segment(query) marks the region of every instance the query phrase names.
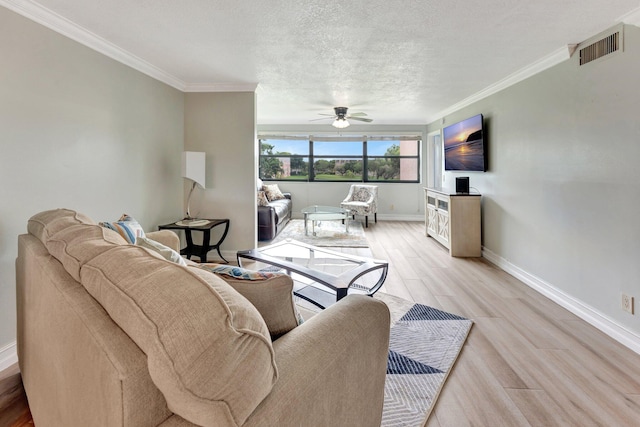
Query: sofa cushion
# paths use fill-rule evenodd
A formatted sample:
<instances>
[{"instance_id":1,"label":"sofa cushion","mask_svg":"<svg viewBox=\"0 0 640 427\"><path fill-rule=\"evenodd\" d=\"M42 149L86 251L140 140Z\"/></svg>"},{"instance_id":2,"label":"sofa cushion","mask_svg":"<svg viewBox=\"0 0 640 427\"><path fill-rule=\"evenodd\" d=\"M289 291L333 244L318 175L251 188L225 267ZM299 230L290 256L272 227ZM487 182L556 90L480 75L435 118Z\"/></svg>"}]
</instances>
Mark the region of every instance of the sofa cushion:
<instances>
[{"instance_id":1,"label":"sofa cushion","mask_svg":"<svg viewBox=\"0 0 640 427\"><path fill-rule=\"evenodd\" d=\"M241 425L270 391L277 378L277 372L272 345L267 326L255 307L225 282L212 274L198 269L184 268L157 258L141 247L123 244L85 262L81 270L81 282L87 290L105 309L113 319L147 355L150 375L156 385L163 393L172 411L195 424L206 426L225 424Z\"/></svg>"},{"instance_id":2,"label":"sofa cushion","mask_svg":"<svg viewBox=\"0 0 640 427\"><path fill-rule=\"evenodd\" d=\"M276 224L278 224L285 218L289 216L291 201L290 199L279 199L281 200L276 200L269 203L269 206L273 208L276 214Z\"/></svg>"},{"instance_id":3,"label":"sofa cushion","mask_svg":"<svg viewBox=\"0 0 640 427\"><path fill-rule=\"evenodd\" d=\"M80 281L80 269L85 262L102 253L110 250L115 246L128 244L120 235L113 231L97 225L83 224L76 224L67 227L59 231L47 239L44 244L50 254L60 261L66 270L76 281Z\"/></svg>"},{"instance_id":4,"label":"sofa cushion","mask_svg":"<svg viewBox=\"0 0 640 427\"><path fill-rule=\"evenodd\" d=\"M96 224L90 218L84 215L68 209L56 209L41 212L31 217L28 221L27 228L29 233L33 235L37 238L44 244L48 238L57 232L72 225L81 224Z\"/></svg>"}]
</instances>

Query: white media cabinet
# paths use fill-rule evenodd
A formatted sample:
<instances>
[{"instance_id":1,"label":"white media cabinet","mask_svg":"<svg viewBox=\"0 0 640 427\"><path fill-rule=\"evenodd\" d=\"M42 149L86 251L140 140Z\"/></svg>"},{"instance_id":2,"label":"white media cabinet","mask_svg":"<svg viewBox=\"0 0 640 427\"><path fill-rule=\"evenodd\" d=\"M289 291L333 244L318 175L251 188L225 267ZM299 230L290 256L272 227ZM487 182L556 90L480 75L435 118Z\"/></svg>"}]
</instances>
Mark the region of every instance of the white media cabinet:
<instances>
[{"instance_id":1,"label":"white media cabinet","mask_svg":"<svg viewBox=\"0 0 640 427\"><path fill-rule=\"evenodd\" d=\"M481 257L481 195L477 193L465 194L453 193L437 188L424 188L426 205L425 214L425 235L430 236L447 248L451 256L460 257Z\"/></svg>"}]
</instances>

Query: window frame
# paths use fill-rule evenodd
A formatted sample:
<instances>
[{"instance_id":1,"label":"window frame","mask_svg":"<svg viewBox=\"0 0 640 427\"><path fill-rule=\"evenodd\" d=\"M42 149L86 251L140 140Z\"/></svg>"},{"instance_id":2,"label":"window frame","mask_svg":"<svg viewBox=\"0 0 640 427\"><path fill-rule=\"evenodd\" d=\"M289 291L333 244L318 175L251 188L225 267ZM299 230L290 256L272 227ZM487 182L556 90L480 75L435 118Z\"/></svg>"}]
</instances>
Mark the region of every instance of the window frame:
<instances>
[{"instance_id":1,"label":"window frame","mask_svg":"<svg viewBox=\"0 0 640 427\"><path fill-rule=\"evenodd\" d=\"M352 182L375 183L421 183L422 145L423 138L419 135L411 135L407 136L399 135L381 135L338 137L293 136L273 135L258 135L258 142L259 146L258 173L261 180L268 181L313 182ZM415 179L408 180L394 179L369 179L368 168L370 159L380 159L414 159L416 163L416 174ZM314 165L318 159L341 160L356 159L362 161L362 171L359 179L316 179ZM308 160L306 179L295 179L290 174L287 178L277 177L262 177L262 160L270 158L280 159L285 158L303 158ZM416 154L392 156L382 155L368 155L368 144L370 142L387 141L413 141L416 145ZM270 140L301 140L308 141L308 154L263 154L261 144ZM362 142L362 154L355 155L351 154L332 154L314 155L314 142Z\"/></svg>"}]
</instances>

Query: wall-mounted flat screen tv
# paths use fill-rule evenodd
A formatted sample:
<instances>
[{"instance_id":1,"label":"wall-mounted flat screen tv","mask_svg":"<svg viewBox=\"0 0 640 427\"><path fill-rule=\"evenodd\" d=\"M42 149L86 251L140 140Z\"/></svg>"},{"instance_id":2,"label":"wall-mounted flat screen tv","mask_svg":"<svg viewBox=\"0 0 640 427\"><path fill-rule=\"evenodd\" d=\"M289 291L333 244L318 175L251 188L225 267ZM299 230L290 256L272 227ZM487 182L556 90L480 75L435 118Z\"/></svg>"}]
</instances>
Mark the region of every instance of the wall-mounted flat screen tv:
<instances>
[{"instance_id":1,"label":"wall-mounted flat screen tv","mask_svg":"<svg viewBox=\"0 0 640 427\"><path fill-rule=\"evenodd\" d=\"M483 123L483 116L480 114L446 127L443 130L445 170L450 171L486 171L487 162L485 150L485 145Z\"/></svg>"}]
</instances>

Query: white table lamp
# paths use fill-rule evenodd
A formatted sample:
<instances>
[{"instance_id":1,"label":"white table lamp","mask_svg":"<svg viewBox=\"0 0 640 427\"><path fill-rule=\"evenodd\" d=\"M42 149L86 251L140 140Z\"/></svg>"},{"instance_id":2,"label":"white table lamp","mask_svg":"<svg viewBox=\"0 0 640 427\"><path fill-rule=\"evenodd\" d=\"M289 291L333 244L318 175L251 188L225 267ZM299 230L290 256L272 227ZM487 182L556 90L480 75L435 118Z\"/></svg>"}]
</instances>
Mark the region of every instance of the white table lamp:
<instances>
[{"instance_id":1,"label":"white table lamp","mask_svg":"<svg viewBox=\"0 0 640 427\"><path fill-rule=\"evenodd\" d=\"M187 201L186 220L192 220L190 212L190 200L196 185L200 185L204 190L205 186L206 152L195 152L187 151L182 153L182 177L192 180L193 184L190 190Z\"/></svg>"}]
</instances>

